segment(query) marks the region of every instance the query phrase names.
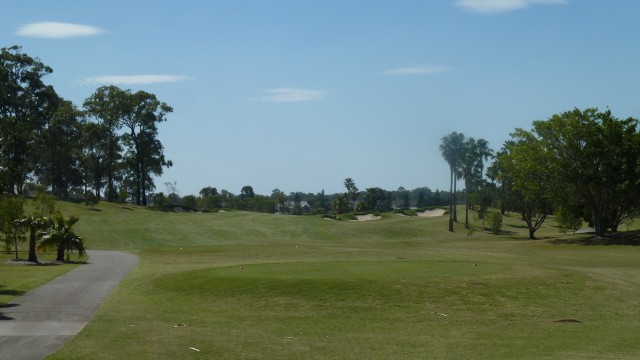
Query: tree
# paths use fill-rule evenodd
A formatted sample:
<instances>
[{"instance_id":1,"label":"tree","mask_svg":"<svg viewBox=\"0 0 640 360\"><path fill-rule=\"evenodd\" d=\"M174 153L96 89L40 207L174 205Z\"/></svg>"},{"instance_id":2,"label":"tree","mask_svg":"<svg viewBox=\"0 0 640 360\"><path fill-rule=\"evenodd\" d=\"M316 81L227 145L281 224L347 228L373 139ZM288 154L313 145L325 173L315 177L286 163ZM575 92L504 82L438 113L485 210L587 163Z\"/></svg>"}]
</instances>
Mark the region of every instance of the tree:
<instances>
[{"instance_id":1,"label":"tree","mask_svg":"<svg viewBox=\"0 0 640 360\"><path fill-rule=\"evenodd\" d=\"M37 256L36 250L37 246L37 235L39 230L46 228L49 224L49 219L39 216L35 214L31 214L16 220L15 226L16 225L23 229L27 229L29 232L29 244L28 261L30 262L39 263Z\"/></svg>"},{"instance_id":2,"label":"tree","mask_svg":"<svg viewBox=\"0 0 640 360\"><path fill-rule=\"evenodd\" d=\"M133 94L128 90L112 89L116 98L110 99L120 106L120 122L126 130L123 138L128 148L129 162L129 169L133 175L136 204L147 206L147 192L155 188L151 175L161 175L164 167L172 167L172 162L165 159L162 143L157 139L158 131L157 124L166 121L166 115L174 110L165 103L158 100L155 95L143 91L139 91Z\"/></svg>"},{"instance_id":3,"label":"tree","mask_svg":"<svg viewBox=\"0 0 640 360\"><path fill-rule=\"evenodd\" d=\"M488 160L494 156L494 151L490 148L487 140L481 138L476 141L475 145L475 149L478 162L480 179L482 180L484 175L484 161Z\"/></svg>"},{"instance_id":4,"label":"tree","mask_svg":"<svg viewBox=\"0 0 640 360\"><path fill-rule=\"evenodd\" d=\"M583 110L578 109L554 115L549 120L533 122L534 132L545 145L554 160L553 165L557 171L556 179L572 192L569 195L566 191L560 194L578 197L590 213L590 220L595 229L596 236L604 236L607 230L616 231L621 221L635 210L640 202L640 168L638 160L640 156L640 135L637 130L638 120L631 118L622 120L613 116L609 110L601 112L594 108Z\"/></svg>"},{"instance_id":5,"label":"tree","mask_svg":"<svg viewBox=\"0 0 640 360\"><path fill-rule=\"evenodd\" d=\"M391 206L390 199L386 191L376 187L366 189L363 201L359 204L359 208L363 211L367 211L382 212L390 210Z\"/></svg>"},{"instance_id":6,"label":"tree","mask_svg":"<svg viewBox=\"0 0 640 360\"><path fill-rule=\"evenodd\" d=\"M98 89L90 98L85 101L85 108L95 117L101 120L108 144L107 160L108 166L108 192L115 194L114 177L119 151L119 139L118 130L124 127L125 131L121 138L127 148L125 164L130 176L135 200L137 205L147 205L147 192L156 188L151 175L161 175L164 167L172 166L171 161L167 161L164 156L163 146L157 138L158 132L157 124L166 121L166 114L172 112L172 108L165 103L159 101L155 95L142 91L133 93L129 90L123 90L115 86L106 86ZM108 195L110 201L114 201L116 196Z\"/></svg>"},{"instance_id":7,"label":"tree","mask_svg":"<svg viewBox=\"0 0 640 360\"><path fill-rule=\"evenodd\" d=\"M555 169L553 165L553 154L546 148L544 143L538 139L531 133L518 128L512 135L514 141L509 144L505 152L500 154L498 161L503 172L500 176L507 177L512 183L512 196L515 208L527 225L530 239L535 239L535 233L553 210L555 196L558 192L560 185L555 179Z\"/></svg>"},{"instance_id":8,"label":"tree","mask_svg":"<svg viewBox=\"0 0 640 360\"><path fill-rule=\"evenodd\" d=\"M196 197L193 195L185 195L181 200L181 205L186 208L191 209L195 209L197 205Z\"/></svg>"},{"instance_id":9,"label":"tree","mask_svg":"<svg viewBox=\"0 0 640 360\"><path fill-rule=\"evenodd\" d=\"M351 208L355 211L356 202L358 197L358 190L359 190L352 178L346 178L344 182L344 185L347 191L346 193L351 203Z\"/></svg>"},{"instance_id":10,"label":"tree","mask_svg":"<svg viewBox=\"0 0 640 360\"><path fill-rule=\"evenodd\" d=\"M116 189L116 184L119 174L122 146L118 132L121 127L120 118L121 110L115 103L120 94L121 90L114 86L104 86L97 89L90 97L86 99L83 105L89 115L96 119L98 125L95 129L98 133L100 141L100 147L104 152L104 157L101 164L103 166L105 175L107 180L106 187L106 194L107 200L113 202L119 198Z\"/></svg>"},{"instance_id":11,"label":"tree","mask_svg":"<svg viewBox=\"0 0 640 360\"><path fill-rule=\"evenodd\" d=\"M463 142L458 163L460 172L465 183L465 228L469 228L469 211L470 205L469 201L470 195L473 191L473 184L478 175L479 166L478 165L478 159L476 141L473 137L469 137Z\"/></svg>"},{"instance_id":12,"label":"tree","mask_svg":"<svg viewBox=\"0 0 640 360\"><path fill-rule=\"evenodd\" d=\"M400 195L401 202L400 204L400 208L405 209L405 210L410 208L410 193L405 188L401 186L397 190Z\"/></svg>"},{"instance_id":13,"label":"tree","mask_svg":"<svg viewBox=\"0 0 640 360\"><path fill-rule=\"evenodd\" d=\"M209 196L214 196L218 195L218 192L216 188L214 187L208 186L202 189L201 189L199 193L203 198Z\"/></svg>"},{"instance_id":14,"label":"tree","mask_svg":"<svg viewBox=\"0 0 640 360\"><path fill-rule=\"evenodd\" d=\"M493 153L488 147L488 142L483 139L476 139L469 137L463 142L459 162L459 170L465 183L465 227L469 228L469 209L473 206L470 201L471 197L476 198L479 191L483 186L482 176L484 167L483 161L489 158ZM474 203L479 202L479 197Z\"/></svg>"},{"instance_id":15,"label":"tree","mask_svg":"<svg viewBox=\"0 0 640 360\"><path fill-rule=\"evenodd\" d=\"M65 260L64 256L66 251L66 261L70 261L70 252L74 250L78 251L79 255L83 256L86 252L83 239L72 231L72 226L80 220L76 217L70 215L66 220L61 213L54 217L50 226L43 234L41 239L40 246L44 248L51 247L55 247L57 255L56 261L63 261Z\"/></svg>"},{"instance_id":16,"label":"tree","mask_svg":"<svg viewBox=\"0 0 640 360\"><path fill-rule=\"evenodd\" d=\"M456 185L457 173L459 161L462 154L462 148L464 141L464 135L456 132L452 132L441 139L441 143L439 147L442 155L445 160L449 165L450 169L450 190L449 213L449 231L454 232L453 222L457 221L456 200L456 191L457 193Z\"/></svg>"},{"instance_id":17,"label":"tree","mask_svg":"<svg viewBox=\"0 0 640 360\"><path fill-rule=\"evenodd\" d=\"M243 200L247 198L251 198L255 196L255 195L254 191L252 187L247 185L242 188L239 197Z\"/></svg>"},{"instance_id":18,"label":"tree","mask_svg":"<svg viewBox=\"0 0 640 360\"><path fill-rule=\"evenodd\" d=\"M19 197L4 196L0 198L0 231L4 234L7 247L13 246L15 251L15 258L18 259L18 243L26 240L17 221L24 216L24 203L23 199Z\"/></svg>"},{"instance_id":19,"label":"tree","mask_svg":"<svg viewBox=\"0 0 640 360\"><path fill-rule=\"evenodd\" d=\"M161 193L156 193L153 198L155 207L159 208L160 209L164 209L168 204L168 200L166 196L165 196L163 192L159 192Z\"/></svg>"},{"instance_id":20,"label":"tree","mask_svg":"<svg viewBox=\"0 0 640 360\"><path fill-rule=\"evenodd\" d=\"M83 153L82 134L84 125L82 120L83 114L71 102L58 99L56 109L47 120L41 135L36 141L36 147L39 161L35 163L35 173L41 184L48 185L52 193L61 198L68 198L70 189L80 187L83 182L82 166Z\"/></svg>"},{"instance_id":21,"label":"tree","mask_svg":"<svg viewBox=\"0 0 640 360\"><path fill-rule=\"evenodd\" d=\"M487 220L488 220L489 225L490 229L493 234L499 234L502 226L503 218L501 213L496 211L492 211L489 215Z\"/></svg>"},{"instance_id":22,"label":"tree","mask_svg":"<svg viewBox=\"0 0 640 360\"><path fill-rule=\"evenodd\" d=\"M504 143L502 148L496 153L495 159L491 165L487 169L487 177L493 182L497 182L499 185L496 191L497 195L497 200L499 201L500 211L502 215L506 214L507 210L513 210L512 191L512 182L505 170L498 159L502 156L508 153L508 149L516 144L513 140L509 140Z\"/></svg>"},{"instance_id":23,"label":"tree","mask_svg":"<svg viewBox=\"0 0 640 360\"><path fill-rule=\"evenodd\" d=\"M82 167L84 187L85 194L89 192L88 187L91 186L96 196L99 198L101 197L101 190L104 185L104 175L107 170L106 161L109 150L108 143L103 136L104 132L103 125L91 122L86 122L83 127L82 136Z\"/></svg>"},{"instance_id":24,"label":"tree","mask_svg":"<svg viewBox=\"0 0 640 360\"><path fill-rule=\"evenodd\" d=\"M90 192L90 191L86 193L85 198L85 204L86 206L90 206L92 209L98 204L100 199L92 192Z\"/></svg>"},{"instance_id":25,"label":"tree","mask_svg":"<svg viewBox=\"0 0 640 360\"><path fill-rule=\"evenodd\" d=\"M340 194L336 196L332 202L332 208L335 214L337 215L345 213L349 211L350 207L349 208L349 203L345 195L341 194Z\"/></svg>"},{"instance_id":26,"label":"tree","mask_svg":"<svg viewBox=\"0 0 640 360\"><path fill-rule=\"evenodd\" d=\"M326 197L325 192L324 188L321 192L316 194L311 201L312 203L312 208L314 213L320 213L324 214L325 213L329 210L330 206L328 202L327 195Z\"/></svg>"},{"instance_id":27,"label":"tree","mask_svg":"<svg viewBox=\"0 0 640 360\"><path fill-rule=\"evenodd\" d=\"M44 84L41 78L53 72L51 68L45 65L39 60L22 53L19 45L0 49L0 166L3 183L4 192L22 194L27 177L35 168L34 149L33 144L43 131L45 119L52 114L52 104L58 99L52 87Z\"/></svg>"}]
</instances>

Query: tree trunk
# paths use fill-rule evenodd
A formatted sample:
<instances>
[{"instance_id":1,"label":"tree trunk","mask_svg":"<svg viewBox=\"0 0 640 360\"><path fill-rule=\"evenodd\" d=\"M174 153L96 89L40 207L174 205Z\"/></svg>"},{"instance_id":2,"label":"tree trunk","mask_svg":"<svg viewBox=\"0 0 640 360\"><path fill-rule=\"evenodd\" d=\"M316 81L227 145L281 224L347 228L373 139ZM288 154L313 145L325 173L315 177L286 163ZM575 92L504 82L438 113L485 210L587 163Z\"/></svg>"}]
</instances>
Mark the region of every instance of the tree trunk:
<instances>
[{"instance_id":1,"label":"tree trunk","mask_svg":"<svg viewBox=\"0 0 640 360\"><path fill-rule=\"evenodd\" d=\"M465 228L469 228L469 206L470 208L469 199L469 186L468 181L465 181Z\"/></svg>"},{"instance_id":2,"label":"tree trunk","mask_svg":"<svg viewBox=\"0 0 640 360\"><path fill-rule=\"evenodd\" d=\"M63 262L64 260L65 250L63 245L61 244L59 244L56 249L56 261L58 261Z\"/></svg>"},{"instance_id":3,"label":"tree trunk","mask_svg":"<svg viewBox=\"0 0 640 360\"><path fill-rule=\"evenodd\" d=\"M29 248L28 261L30 262L39 263L37 258L36 249L36 226L34 225L30 225L29 228L30 235L29 242Z\"/></svg>"},{"instance_id":4,"label":"tree trunk","mask_svg":"<svg viewBox=\"0 0 640 360\"><path fill-rule=\"evenodd\" d=\"M457 182L455 174L454 173L453 179L454 177L453 184L453 220L454 222L458 222L457 213Z\"/></svg>"},{"instance_id":5,"label":"tree trunk","mask_svg":"<svg viewBox=\"0 0 640 360\"><path fill-rule=\"evenodd\" d=\"M450 177L450 189L449 210L449 230L450 232L454 232L453 219L453 183L454 173L452 169Z\"/></svg>"}]
</instances>

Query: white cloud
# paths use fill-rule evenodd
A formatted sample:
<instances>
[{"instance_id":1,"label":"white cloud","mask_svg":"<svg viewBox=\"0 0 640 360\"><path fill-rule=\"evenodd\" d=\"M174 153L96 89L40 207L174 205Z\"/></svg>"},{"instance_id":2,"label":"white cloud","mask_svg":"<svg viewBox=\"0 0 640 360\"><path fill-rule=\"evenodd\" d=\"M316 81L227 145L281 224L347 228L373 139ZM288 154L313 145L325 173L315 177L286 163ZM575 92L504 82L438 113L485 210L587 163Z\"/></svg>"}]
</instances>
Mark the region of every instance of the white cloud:
<instances>
[{"instance_id":1,"label":"white cloud","mask_svg":"<svg viewBox=\"0 0 640 360\"><path fill-rule=\"evenodd\" d=\"M322 90L297 89L295 88L276 88L274 89L266 90L264 95L259 99L265 102L281 103L300 102L305 102L319 100L325 97L328 93Z\"/></svg>"},{"instance_id":2,"label":"white cloud","mask_svg":"<svg viewBox=\"0 0 640 360\"><path fill-rule=\"evenodd\" d=\"M93 77L84 79L83 83L96 84L126 85L142 85L160 83L180 82L192 79L192 78L186 76L166 75L107 75L103 76Z\"/></svg>"},{"instance_id":3,"label":"white cloud","mask_svg":"<svg viewBox=\"0 0 640 360\"><path fill-rule=\"evenodd\" d=\"M487 13L497 13L523 9L536 4L566 4L569 0L456 0L455 4L463 9L474 12Z\"/></svg>"},{"instance_id":4,"label":"white cloud","mask_svg":"<svg viewBox=\"0 0 640 360\"><path fill-rule=\"evenodd\" d=\"M451 69L447 67L435 66L415 66L417 67L412 67L396 68L384 71L383 74L392 76L409 75L422 75L435 74L445 72Z\"/></svg>"},{"instance_id":5,"label":"white cloud","mask_svg":"<svg viewBox=\"0 0 640 360\"><path fill-rule=\"evenodd\" d=\"M47 38L61 39L66 38L84 36L92 36L104 33L102 29L96 27L85 25L67 23L51 22L40 22L38 23L32 23L21 26L16 33L16 35L28 37Z\"/></svg>"}]
</instances>

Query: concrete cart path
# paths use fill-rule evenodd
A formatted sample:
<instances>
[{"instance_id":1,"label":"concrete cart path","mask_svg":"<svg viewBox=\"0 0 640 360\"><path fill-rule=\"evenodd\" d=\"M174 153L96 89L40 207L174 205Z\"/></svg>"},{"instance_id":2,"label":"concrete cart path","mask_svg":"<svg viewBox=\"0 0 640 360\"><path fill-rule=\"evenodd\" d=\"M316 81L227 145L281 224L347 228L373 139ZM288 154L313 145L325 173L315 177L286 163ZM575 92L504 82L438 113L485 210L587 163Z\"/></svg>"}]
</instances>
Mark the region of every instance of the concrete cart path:
<instances>
[{"instance_id":1,"label":"concrete cart path","mask_svg":"<svg viewBox=\"0 0 640 360\"><path fill-rule=\"evenodd\" d=\"M90 258L87 264L79 266L44 285L16 298L9 304L0 307L0 359L41 359L56 351L83 329L95 312L111 292L138 263L138 259L135 255L112 251L88 251Z\"/></svg>"}]
</instances>

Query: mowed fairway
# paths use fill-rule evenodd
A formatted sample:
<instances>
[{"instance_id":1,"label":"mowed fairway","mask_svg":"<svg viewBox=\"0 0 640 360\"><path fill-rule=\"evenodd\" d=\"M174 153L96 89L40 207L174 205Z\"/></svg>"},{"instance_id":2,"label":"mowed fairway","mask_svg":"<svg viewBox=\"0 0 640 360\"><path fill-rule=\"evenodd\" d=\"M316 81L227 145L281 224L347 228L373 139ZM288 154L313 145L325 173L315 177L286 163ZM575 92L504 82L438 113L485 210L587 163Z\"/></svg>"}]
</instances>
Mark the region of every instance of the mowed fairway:
<instances>
[{"instance_id":1,"label":"mowed fairway","mask_svg":"<svg viewBox=\"0 0 640 360\"><path fill-rule=\"evenodd\" d=\"M51 359L488 359L511 358L538 359L627 359L640 358L640 252L637 246L611 245L586 245L569 241L576 236L561 236L551 223L540 231L541 241L524 240L526 231L519 220L507 217L503 235L497 236L477 231L470 237L460 223L455 234L447 232L447 218L402 217L390 214L374 222L329 221L316 216L300 217L238 212L214 213L163 213L140 208L101 203L98 212L65 202L62 209L81 218L75 230L86 238L89 249L113 249L133 252L140 257L140 265L125 279L82 332Z\"/></svg>"}]
</instances>

